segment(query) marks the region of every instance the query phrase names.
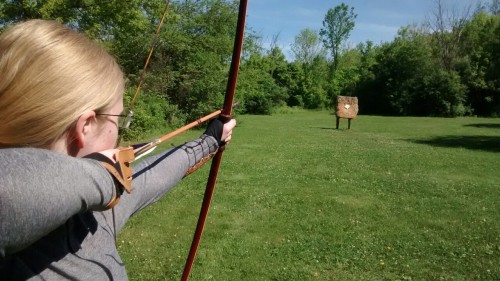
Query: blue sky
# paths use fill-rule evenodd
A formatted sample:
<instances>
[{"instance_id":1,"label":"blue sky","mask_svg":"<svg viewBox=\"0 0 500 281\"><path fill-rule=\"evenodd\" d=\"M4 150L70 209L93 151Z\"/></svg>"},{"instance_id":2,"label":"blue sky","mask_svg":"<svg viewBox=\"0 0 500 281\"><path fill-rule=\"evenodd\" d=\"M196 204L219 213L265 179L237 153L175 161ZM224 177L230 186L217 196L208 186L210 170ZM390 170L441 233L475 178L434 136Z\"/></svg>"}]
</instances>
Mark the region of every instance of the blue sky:
<instances>
[{"instance_id":1,"label":"blue sky","mask_svg":"<svg viewBox=\"0 0 500 281\"><path fill-rule=\"evenodd\" d=\"M328 9L344 3L350 7L354 7L354 11L357 15L355 27L351 33L349 40L350 45L354 46L359 43L370 40L377 44L387 41L392 41L396 35L399 28L414 23L422 23L430 17L436 6L436 0L305 0L249 0L247 10L247 26L261 36L263 46L267 47L274 37L278 34L278 45L290 59L294 56L290 53L290 45L301 30L308 28L319 31L322 27L322 22ZM462 15L464 7L470 4L474 7L481 0L441 0L449 12L455 11Z\"/></svg>"}]
</instances>

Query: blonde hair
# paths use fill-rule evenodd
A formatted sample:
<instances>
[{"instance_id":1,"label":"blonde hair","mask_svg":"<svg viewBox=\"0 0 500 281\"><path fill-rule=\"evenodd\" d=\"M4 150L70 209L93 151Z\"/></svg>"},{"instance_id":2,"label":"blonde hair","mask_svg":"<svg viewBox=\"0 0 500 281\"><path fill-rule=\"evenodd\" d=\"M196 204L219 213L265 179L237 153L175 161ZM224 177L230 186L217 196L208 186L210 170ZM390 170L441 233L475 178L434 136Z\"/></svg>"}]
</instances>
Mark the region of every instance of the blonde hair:
<instances>
[{"instance_id":1,"label":"blonde hair","mask_svg":"<svg viewBox=\"0 0 500 281\"><path fill-rule=\"evenodd\" d=\"M65 135L83 113L90 110L98 112L105 110L121 97L124 90L124 74L113 57L97 44L81 34L54 21L30 20L8 29L0 35L0 120L0 147L28 146L46 148Z\"/></svg>"}]
</instances>

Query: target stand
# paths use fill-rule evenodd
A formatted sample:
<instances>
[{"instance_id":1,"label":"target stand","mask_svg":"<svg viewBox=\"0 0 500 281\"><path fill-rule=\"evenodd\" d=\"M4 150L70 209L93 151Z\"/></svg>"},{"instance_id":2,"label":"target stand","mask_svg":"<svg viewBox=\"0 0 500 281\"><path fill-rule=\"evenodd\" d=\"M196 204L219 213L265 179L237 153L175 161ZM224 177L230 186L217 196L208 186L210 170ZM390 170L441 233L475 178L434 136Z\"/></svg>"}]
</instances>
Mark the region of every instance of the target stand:
<instances>
[{"instance_id":1,"label":"target stand","mask_svg":"<svg viewBox=\"0 0 500 281\"><path fill-rule=\"evenodd\" d=\"M348 129L350 129L352 119L356 118L359 109L358 108L358 101L357 97L343 96L338 96L337 98L336 115L336 129L339 129L340 118L343 118L348 119Z\"/></svg>"}]
</instances>

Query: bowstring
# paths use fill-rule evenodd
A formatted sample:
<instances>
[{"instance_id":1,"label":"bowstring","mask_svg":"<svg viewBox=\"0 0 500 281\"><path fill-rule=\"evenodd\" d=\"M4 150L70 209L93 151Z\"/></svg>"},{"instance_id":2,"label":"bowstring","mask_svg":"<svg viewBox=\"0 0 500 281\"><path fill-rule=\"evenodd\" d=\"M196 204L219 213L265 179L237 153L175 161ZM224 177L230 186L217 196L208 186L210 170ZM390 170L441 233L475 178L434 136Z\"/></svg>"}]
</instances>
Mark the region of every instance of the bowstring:
<instances>
[{"instance_id":1,"label":"bowstring","mask_svg":"<svg viewBox=\"0 0 500 281\"><path fill-rule=\"evenodd\" d=\"M157 41L167 13L170 2L170 0L166 0L164 9L162 15L161 19L158 25L150 45L149 53L146 60L137 86L134 94L129 105L127 114L130 121L131 116L133 116L133 109L137 97L145 78L145 75L154 50L155 45ZM113 228L114 234L115 246L117 242L116 221L115 214L115 209L113 206L112 210ZM123 135L123 131L120 132L116 145L118 147L121 141Z\"/></svg>"},{"instance_id":2,"label":"bowstring","mask_svg":"<svg viewBox=\"0 0 500 281\"><path fill-rule=\"evenodd\" d=\"M148 65L152 56L153 50L154 52L154 47L157 41L167 13L170 0L167 0L164 9L161 20L160 21L158 25L155 33L151 42L150 49L149 53L141 74L138 85L137 86L129 107L130 110L132 110L136 99L142 85L144 81L147 70Z\"/></svg>"},{"instance_id":3,"label":"bowstring","mask_svg":"<svg viewBox=\"0 0 500 281\"><path fill-rule=\"evenodd\" d=\"M132 122L133 110L136 99L140 91L142 85L145 79L149 63L151 59L156 43L158 40L161 29L164 23L170 2L170 0L166 0L164 8L161 19L158 25L151 42L148 55L144 65L136 88L129 105L127 114L128 122ZM120 145L123 135L125 128L124 130L120 130L118 140L117 138L116 147Z\"/></svg>"}]
</instances>

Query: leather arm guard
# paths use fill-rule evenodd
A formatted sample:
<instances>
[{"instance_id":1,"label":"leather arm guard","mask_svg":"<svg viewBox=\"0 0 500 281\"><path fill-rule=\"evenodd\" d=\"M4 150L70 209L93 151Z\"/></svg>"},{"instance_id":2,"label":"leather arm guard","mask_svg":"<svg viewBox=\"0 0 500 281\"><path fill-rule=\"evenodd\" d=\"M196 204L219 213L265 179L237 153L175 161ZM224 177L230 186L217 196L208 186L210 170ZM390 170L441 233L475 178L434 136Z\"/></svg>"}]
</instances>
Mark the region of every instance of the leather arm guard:
<instances>
[{"instance_id":1,"label":"leather arm guard","mask_svg":"<svg viewBox=\"0 0 500 281\"><path fill-rule=\"evenodd\" d=\"M212 120L209 124L205 134L212 136L216 139L219 146L219 148L213 152L204 157L197 163L190 167L184 176L185 177L191 174L197 170L207 162L214 157L216 153L224 151L226 143L225 141L221 140L223 125L231 120L234 117L231 115L220 114L217 118ZM219 122L221 125L216 125L210 126L214 122Z\"/></svg>"}]
</instances>

